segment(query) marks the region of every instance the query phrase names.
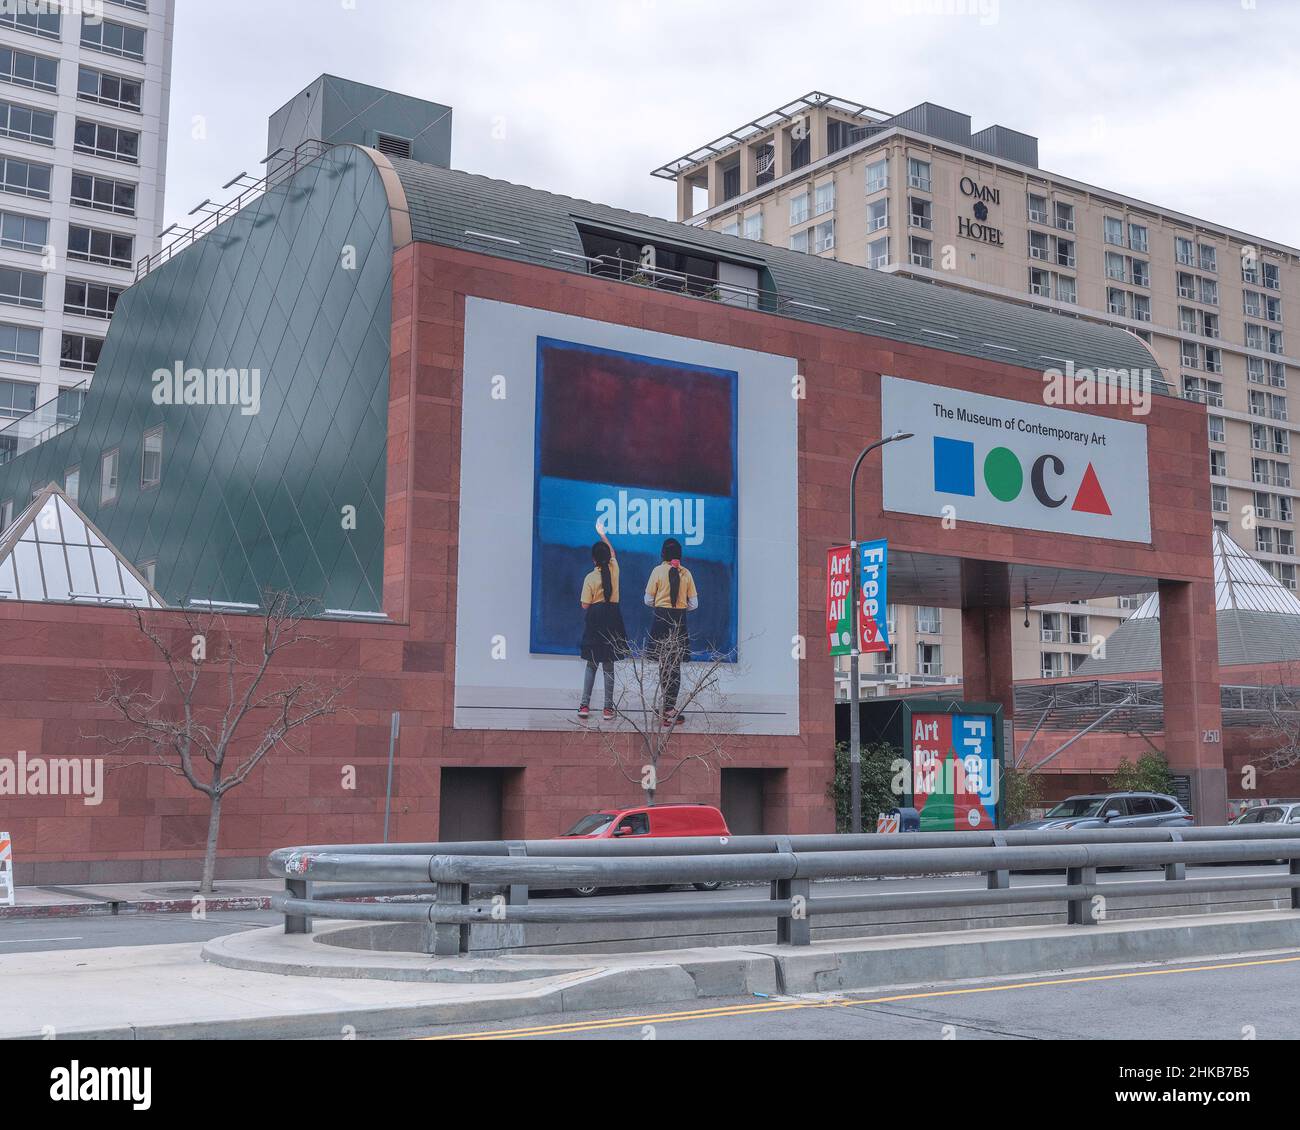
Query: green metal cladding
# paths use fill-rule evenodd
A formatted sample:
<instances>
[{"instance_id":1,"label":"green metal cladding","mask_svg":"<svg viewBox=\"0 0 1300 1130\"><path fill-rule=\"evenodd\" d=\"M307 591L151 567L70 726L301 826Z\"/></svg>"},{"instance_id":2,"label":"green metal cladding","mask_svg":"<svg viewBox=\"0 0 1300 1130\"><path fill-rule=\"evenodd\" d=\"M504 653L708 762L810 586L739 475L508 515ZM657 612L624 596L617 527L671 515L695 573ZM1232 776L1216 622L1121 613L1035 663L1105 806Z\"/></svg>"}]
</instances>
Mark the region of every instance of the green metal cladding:
<instances>
[{"instance_id":1,"label":"green metal cladding","mask_svg":"<svg viewBox=\"0 0 1300 1130\"><path fill-rule=\"evenodd\" d=\"M78 425L0 467L0 499L12 498L20 511L34 491L80 468L79 505L120 551L136 564L156 561L155 588L172 605L198 599L256 604L267 588L320 598L329 610L381 611L393 242L387 196L371 158L353 146L332 149L127 290L119 303ZM260 412L245 416L239 406L155 404L153 373L179 364L186 368L260 370ZM163 428L161 484L142 488L142 450L145 433ZM101 506L101 454L115 447L120 452L117 500ZM347 507L355 507L355 529L346 528Z\"/></svg>"}]
</instances>

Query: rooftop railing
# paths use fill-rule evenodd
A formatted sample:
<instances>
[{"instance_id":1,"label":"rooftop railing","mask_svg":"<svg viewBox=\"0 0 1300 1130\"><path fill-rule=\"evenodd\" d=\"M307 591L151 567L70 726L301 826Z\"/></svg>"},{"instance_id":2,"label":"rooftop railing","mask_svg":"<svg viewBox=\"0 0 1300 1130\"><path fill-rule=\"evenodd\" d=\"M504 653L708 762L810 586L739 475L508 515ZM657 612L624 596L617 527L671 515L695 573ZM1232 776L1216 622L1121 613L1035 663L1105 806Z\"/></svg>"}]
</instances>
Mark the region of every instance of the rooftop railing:
<instances>
[{"instance_id":1,"label":"rooftop railing","mask_svg":"<svg viewBox=\"0 0 1300 1130\"><path fill-rule=\"evenodd\" d=\"M38 406L30 412L0 427L0 466L62 433L79 422L88 382L83 382L61 390L55 398Z\"/></svg>"}]
</instances>

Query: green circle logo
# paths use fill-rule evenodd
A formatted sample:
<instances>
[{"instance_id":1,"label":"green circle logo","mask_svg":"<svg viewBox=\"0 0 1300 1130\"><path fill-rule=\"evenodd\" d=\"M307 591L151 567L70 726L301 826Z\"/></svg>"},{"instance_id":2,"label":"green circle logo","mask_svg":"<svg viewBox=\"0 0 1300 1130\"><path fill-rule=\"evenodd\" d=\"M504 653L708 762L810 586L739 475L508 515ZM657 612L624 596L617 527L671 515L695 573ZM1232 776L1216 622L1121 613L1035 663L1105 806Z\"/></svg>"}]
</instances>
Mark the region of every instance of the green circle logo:
<instances>
[{"instance_id":1,"label":"green circle logo","mask_svg":"<svg viewBox=\"0 0 1300 1130\"><path fill-rule=\"evenodd\" d=\"M986 484L993 496L1002 502L1010 502L1018 496L1023 486L1024 478L1022 466L1014 452L1004 447L998 447L991 450L985 459L983 471Z\"/></svg>"}]
</instances>

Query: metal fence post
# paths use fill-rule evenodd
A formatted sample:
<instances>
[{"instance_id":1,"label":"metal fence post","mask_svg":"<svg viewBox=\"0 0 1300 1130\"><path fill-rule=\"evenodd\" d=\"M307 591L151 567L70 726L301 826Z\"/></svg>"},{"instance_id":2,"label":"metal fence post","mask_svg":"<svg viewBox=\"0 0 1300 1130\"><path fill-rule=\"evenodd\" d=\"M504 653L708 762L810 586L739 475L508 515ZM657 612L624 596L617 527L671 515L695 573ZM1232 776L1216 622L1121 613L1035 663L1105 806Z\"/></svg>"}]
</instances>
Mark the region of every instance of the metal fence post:
<instances>
[{"instance_id":1,"label":"metal fence post","mask_svg":"<svg viewBox=\"0 0 1300 1130\"><path fill-rule=\"evenodd\" d=\"M512 884L508 886L507 901L507 906L524 906L528 904L529 898L529 887L525 884ZM526 844L522 841L509 844L507 853L512 857L527 857L527 851Z\"/></svg>"},{"instance_id":2,"label":"metal fence post","mask_svg":"<svg viewBox=\"0 0 1300 1130\"><path fill-rule=\"evenodd\" d=\"M286 935L308 934L312 932L311 918L303 914L293 914L285 913L284 918L284 931ZM285 878L285 892L288 897L303 900L310 899L310 885L309 880Z\"/></svg>"},{"instance_id":3,"label":"metal fence post","mask_svg":"<svg viewBox=\"0 0 1300 1130\"><path fill-rule=\"evenodd\" d=\"M1165 864L1164 873L1166 880L1184 880L1186 876L1186 864L1181 862ZM1169 832L1171 842L1176 843L1185 842L1180 830L1174 829Z\"/></svg>"},{"instance_id":4,"label":"metal fence post","mask_svg":"<svg viewBox=\"0 0 1300 1130\"><path fill-rule=\"evenodd\" d=\"M1300 878L1300 857L1291 857L1289 864L1289 873L1292 878ZM1294 910L1300 910L1300 887L1291 887L1291 908Z\"/></svg>"},{"instance_id":5,"label":"metal fence post","mask_svg":"<svg viewBox=\"0 0 1300 1130\"><path fill-rule=\"evenodd\" d=\"M1088 926L1095 925L1097 921L1092 912L1091 897L1069 899L1067 907L1067 924ZM1069 867L1067 871L1066 881L1068 886L1085 885L1095 885L1097 880L1097 869L1093 867Z\"/></svg>"},{"instance_id":6,"label":"metal fence post","mask_svg":"<svg viewBox=\"0 0 1300 1130\"><path fill-rule=\"evenodd\" d=\"M1000 869L987 872L987 890L1000 890L1009 889L1011 885L1010 870ZM1005 848L1007 844L1005 837L999 833L995 833L992 838L994 847Z\"/></svg>"},{"instance_id":7,"label":"metal fence post","mask_svg":"<svg viewBox=\"0 0 1300 1130\"><path fill-rule=\"evenodd\" d=\"M811 940L809 908L810 881L806 879L776 880L777 897L781 899L791 899L793 904L791 913L778 917L777 930L777 945L809 945Z\"/></svg>"},{"instance_id":8,"label":"metal fence post","mask_svg":"<svg viewBox=\"0 0 1300 1130\"><path fill-rule=\"evenodd\" d=\"M424 940L423 951L436 956L453 956L469 954L470 925L466 924L434 922L430 921ZM469 905L469 885L465 883L440 882L435 885L435 905Z\"/></svg>"}]
</instances>

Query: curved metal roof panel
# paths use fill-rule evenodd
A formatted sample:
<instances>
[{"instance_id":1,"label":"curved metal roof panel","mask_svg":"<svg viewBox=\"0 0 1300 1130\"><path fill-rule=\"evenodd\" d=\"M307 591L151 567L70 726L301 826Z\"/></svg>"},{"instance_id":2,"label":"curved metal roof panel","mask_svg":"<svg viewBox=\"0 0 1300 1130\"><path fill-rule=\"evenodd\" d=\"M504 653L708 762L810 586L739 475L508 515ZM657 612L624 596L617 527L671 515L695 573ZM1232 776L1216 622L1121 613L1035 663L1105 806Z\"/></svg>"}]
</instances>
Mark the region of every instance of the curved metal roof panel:
<instances>
[{"instance_id":1,"label":"curved metal roof panel","mask_svg":"<svg viewBox=\"0 0 1300 1130\"><path fill-rule=\"evenodd\" d=\"M1078 368L1151 370L1156 393L1170 392L1149 348L1133 334L1107 325L884 272L464 172L393 157L392 163L406 192L414 240L469 250L571 272L587 273L579 224L639 235L741 264L767 269L780 303L779 315L892 340L1005 363L1041 372L1072 360Z\"/></svg>"}]
</instances>

